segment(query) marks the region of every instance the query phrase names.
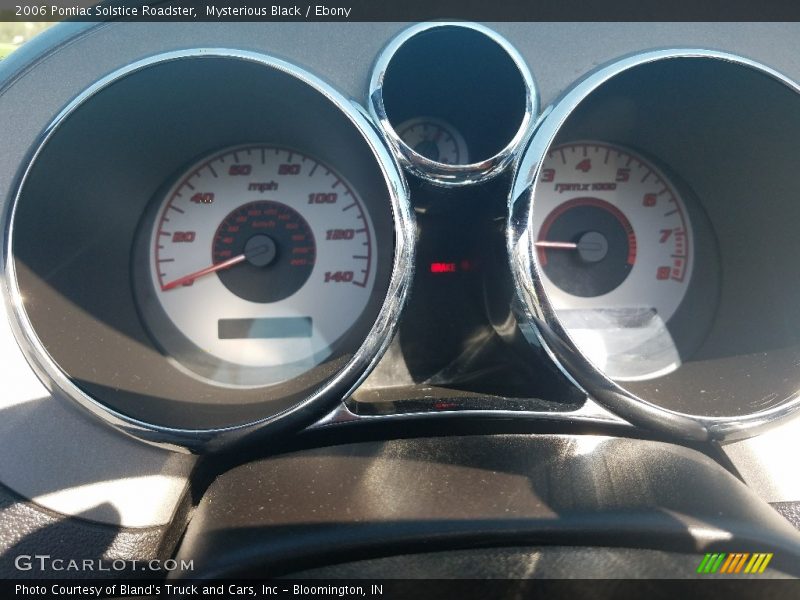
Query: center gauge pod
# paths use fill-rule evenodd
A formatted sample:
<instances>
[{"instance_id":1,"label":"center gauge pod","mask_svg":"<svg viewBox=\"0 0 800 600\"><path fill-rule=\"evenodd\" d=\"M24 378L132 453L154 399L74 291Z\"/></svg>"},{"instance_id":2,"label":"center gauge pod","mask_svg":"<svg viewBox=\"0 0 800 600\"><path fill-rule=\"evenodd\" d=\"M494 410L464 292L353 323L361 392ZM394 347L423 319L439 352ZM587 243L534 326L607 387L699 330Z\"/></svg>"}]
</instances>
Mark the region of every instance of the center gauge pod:
<instances>
[{"instance_id":1,"label":"center gauge pod","mask_svg":"<svg viewBox=\"0 0 800 600\"><path fill-rule=\"evenodd\" d=\"M368 105L371 114L401 163L407 171L435 185L451 187L480 183L497 175L510 165L529 133L538 110L538 96L531 73L520 54L504 37L482 25L465 22L429 22L414 25L404 30L391 41L378 57L371 76Z\"/></svg>"},{"instance_id":2,"label":"center gauge pod","mask_svg":"<svg viewBox=\"0 0 800 600\"><path fill-rule=\"evenodd\" d=\"M796 139L800 139L800 87L782 74L749 59L718 51L680 49L652 51L621 59L589 74L551 106L521 157L510 197L507 245L514 285L513 312L527 352L543 349L564 372L591 397L629 422L692 440L731 440L747 437L794 414L800 405L800 321L796 315L800 300L800 242L795 230L800 218L796 189L797 159Z\"/></svg>"}]
</instances>

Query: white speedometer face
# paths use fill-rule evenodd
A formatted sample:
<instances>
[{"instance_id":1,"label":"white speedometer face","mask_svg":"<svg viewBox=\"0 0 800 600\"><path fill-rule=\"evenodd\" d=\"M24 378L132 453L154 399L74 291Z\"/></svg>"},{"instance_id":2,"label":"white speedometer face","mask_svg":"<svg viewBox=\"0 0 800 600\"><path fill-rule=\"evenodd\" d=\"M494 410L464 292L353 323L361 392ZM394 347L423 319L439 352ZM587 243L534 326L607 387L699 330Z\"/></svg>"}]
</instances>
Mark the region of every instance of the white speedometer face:
<instances>
[{"instance_id":1,"label":"white speedometer face","mask_svg":"<svg viewBox=\"0 0 800 600\"><path fill-rule=\"evenodd\" d=\"M692 230L685 204L671 181L653 164L630 150L609 144L587 141L552 147L542 166L535 192L533 226L536 238L536 258L546 292L564 327L584 354L612 378L622 380L646 379L668 373L680 366L680 357L667 326L686 294L692 271Z\"/></svg>"},{"instance_id":2,"label":"white speedometer face","mask_svg":"<svg viewBox=\"0 0 800 600\"><path fill-rule=\"evenodd\" d=\"M199 377L223 385L248 386L268 385L292 379L330 357L333 345L349 331L366 307L374 285L377 258L372 221L356 190L330 166L292 149L262 145L230 148L198 162L181 175L161 201L148 234L150 293L141 294L142 312L153 336L177 363Z\"/></svg>"}]
</instances>

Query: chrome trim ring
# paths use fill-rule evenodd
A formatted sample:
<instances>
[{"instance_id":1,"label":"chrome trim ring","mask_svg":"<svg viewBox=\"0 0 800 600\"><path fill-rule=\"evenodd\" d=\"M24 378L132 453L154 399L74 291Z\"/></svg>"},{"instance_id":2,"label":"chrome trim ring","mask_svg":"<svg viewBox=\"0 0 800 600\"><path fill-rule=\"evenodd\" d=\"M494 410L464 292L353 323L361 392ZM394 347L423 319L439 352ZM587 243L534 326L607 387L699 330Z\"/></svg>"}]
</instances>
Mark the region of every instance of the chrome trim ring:
<instances>
[{"instance_id":1,"label":"chrome trim ring","mask_svg":"<svg viewBox=\"0 0 800 600\"><path fill-rule=\"evenodd\" d=\"M124 66L101 79L82 92L64 108L50 124L38 141L15 187L15 192L4 217L5 242L4 247L5 285L0 286L2 297L9 311L12 329L28 362L53 396L69 398L96 416L123 432L146 442L178 451L204 452L228 445L278 421L296 424L298 429L319 417L321 410L311 412L312 405L319 403L329 409L352 392L373 368L392 339L413 275L415 225L409 202L407 185L399 165L364 109L356 102L345 97L324 81L288 62L260 53L224 48L201 48L161 53ZM26 313L17 280L13 256L14 222L17 206L27 179L39 155L52 136L71 114L96 94L123 78L151 66L179 59L226 58L252 62L284 73L313 88L339 109L364 139L379 164L390 198L394 224L394 250L391 276L385 299L365 340L348 362L336 375L306 399L281 413L259 420L235 426L215 429L182 429L159 426L129 417L106 406L77 387L45 349Z\"/></svg>"},{"instance_id":2,"label":"chrome trim ring","mask_svg":"<svg viewBox=\"0 0 800 600\"><path fill-rule=\"evenodd\" d=\"M396 154L402 166L415 175L433 184L450 187L461 186L483 182L501 173L514 159L530 133L539 108L539 96L532 76L522 56L506 39L491 29L475 23L442 21L416 24L402 31L380 53L372 72L369 89L368 108L374 120L378 123L385 138ZM430 160L415 151L402 140L389 121L384 104L383 89L386 72L396 52L409 40L421 33L444 28L462 28L479 32L500 46L511 59L517 68L525 86L525 106L523 118L515 134L508 144L493 156L478 162L456 165Z\"/></svg>"},{"instance_id":3,"label":"chrome trim ring","mask_svg":"<svg viewBox=\"0 0 800 600\"><path fill-rule=\"evenodd\" d=\"M654 62L673 59L713 59L755 70L772 78L800 95L800 86L782 74L762 64L730 53L701 49L665 49L651 51L626 57L591 72L544 111L527 146L520 156L509 199L507 230L507 249L514 280L514 310L520 330L528 342L537 346L541 345L564 374L604 407L632 423L663 431L674 436L696 440L730 441L751 436L796 414L800 408L800 392L775 407L746 415L731 417L715 417L692 415L663 408L633 394L610 379L584 356L563 327L546 293L534 251L535 233L532 220L534 199L533 193L542 163L562 126L571 114L589 95L611 79L632 68Z\"/></svg>"}]
</instances>

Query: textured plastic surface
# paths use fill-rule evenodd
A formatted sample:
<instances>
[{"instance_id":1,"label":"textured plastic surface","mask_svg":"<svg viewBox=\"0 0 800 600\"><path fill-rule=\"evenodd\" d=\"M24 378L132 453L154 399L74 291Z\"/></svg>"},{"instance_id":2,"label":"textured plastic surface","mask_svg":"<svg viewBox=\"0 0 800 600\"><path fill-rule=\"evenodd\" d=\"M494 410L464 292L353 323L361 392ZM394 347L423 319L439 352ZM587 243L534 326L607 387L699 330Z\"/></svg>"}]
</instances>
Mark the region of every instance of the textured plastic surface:
<instances>
[{"instance_id":1,"label":"textured plastic surface","mask_svg":"<svg viewBox=\"0 0 800 600\"><path fill-rule=\"evenodd\" d=\"M338 562L409 553L486 546L532 545L613 546L693 553L749 548L774 548L776 567L800 573L800 534L746 486L706 456L688 449L663 443L595 436L543 436L499 435L402 440L344 445L283 455L238 467L218 477L202 498L177 556L195 559L196 577L249 574L278 575Z\"/></svg>"}]
</instances>

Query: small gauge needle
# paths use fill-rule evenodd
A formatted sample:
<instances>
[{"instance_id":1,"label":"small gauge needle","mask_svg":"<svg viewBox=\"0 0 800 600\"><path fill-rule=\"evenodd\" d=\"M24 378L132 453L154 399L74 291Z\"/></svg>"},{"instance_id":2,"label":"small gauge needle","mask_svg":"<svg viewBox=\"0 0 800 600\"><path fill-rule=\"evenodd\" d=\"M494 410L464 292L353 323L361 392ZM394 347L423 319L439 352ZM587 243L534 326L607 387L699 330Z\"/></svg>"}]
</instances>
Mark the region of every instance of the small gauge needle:
<instances>
[{"instance_id":1,"label":"small gauge needle","mask_svg":"<svg viewBox=\"0 0 800 600\"><path fill-rule=\"evenodd\" d=\"M201 277L215 272L229 268L245 260L246 256L243 252L242 254L187 275L168 283L162 286L162 291L167 291L188 284Z\"/></svg>"},{"instance_id":2,"label":"small gauge needle","mask_svg":"<svg viewBox=\"0 0 800 600\"><path fill-rule=\"evenodd\" d=\"M564 249L572 250L578 248L578 244L571 242L565 242L553 241L542 240L534 242L534 246L541 248Z\"/></svg>"}]
</instances>

